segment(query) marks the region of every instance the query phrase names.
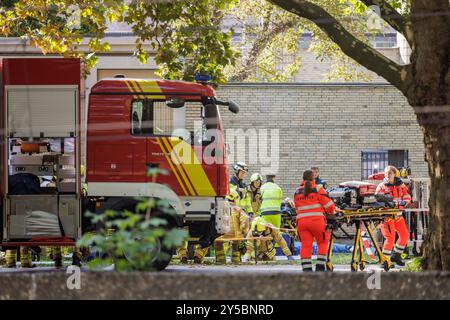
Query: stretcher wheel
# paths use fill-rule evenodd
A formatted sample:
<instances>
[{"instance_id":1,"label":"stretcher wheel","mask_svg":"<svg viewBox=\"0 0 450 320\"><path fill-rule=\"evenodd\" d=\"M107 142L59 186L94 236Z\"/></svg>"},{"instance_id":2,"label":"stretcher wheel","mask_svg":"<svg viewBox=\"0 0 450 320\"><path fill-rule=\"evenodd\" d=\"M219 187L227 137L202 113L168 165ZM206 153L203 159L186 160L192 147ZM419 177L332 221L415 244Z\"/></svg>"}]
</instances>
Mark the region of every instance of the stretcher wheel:
<instances>
[{"instance_id":1,"label":"stretcher wheel","mask_svg":"<svg viewBox=\"0 0 450 320\"><path fill-rule=\"evenodd\" d=\"M359 265L359 269L362 271L365 269L366 265L366 263L365 262L361 262Z\"/></svg>"},{"instance_id":2,"label":"stretcher wheel","mask_svg":"<svg viewBox=\"0 0 450 320\"><path fill-rule=\"evenodd\" d=\"M326 270L332 272L333 272L334 268L331 262L327 262L326 265Z\"/></svg>"},{"instance_id":3,"label":"stretcher wheel","mask_svg":"<svg viewBox=\"0 0 450 320\"><path fill-rule=\"evenodd\" d=\"M387 272L390 270L391 266L390 262L387 260L383 262L383 269Z\"/></svg>"},{"instance_id":4,"label":"stretcher wheel","mask_svg":"<svg viewBox=\"0 0 450 320\"><path fill-rule=\"evenodd\" d=\"M357 272L358 270L358 265L355 263L351 263L351 271L353 272Z\"/></svg>"}]
</instances>

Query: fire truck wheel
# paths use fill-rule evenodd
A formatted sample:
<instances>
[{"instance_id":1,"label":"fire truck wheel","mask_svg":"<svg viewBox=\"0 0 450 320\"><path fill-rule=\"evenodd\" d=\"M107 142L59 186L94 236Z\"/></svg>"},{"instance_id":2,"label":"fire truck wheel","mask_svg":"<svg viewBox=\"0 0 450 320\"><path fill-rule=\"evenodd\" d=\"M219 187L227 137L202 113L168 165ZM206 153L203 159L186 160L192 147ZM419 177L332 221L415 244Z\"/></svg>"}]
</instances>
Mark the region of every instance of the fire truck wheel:
<instances>
[{"instance_id":1,"label":"fire truck wheel","mask_svg":"<svg viewBox=\"0 0 450 320\"><path fill-rule=\"evenodd\" d=\"M159 271L164 269L168 266L175 251L175 248L169 248L165 247L162 243L162 239L158 239L154 245L154 246L148 249L148 253L150 256L148 268L151 269L155 269ZM103 207L103 210L114 210L121 211L128 210L133 212L135 210L137 202L135 199L126 198L122 199L112 199L107 200ZM168 224L164 227L169 231L174 228L177 228L177 222L175 218L171 215L167 214L163 212L158 209L152 209L152 216L167 220ZM127 259L132 265L133 263L132 258L130 254L131 253L123 252L123 257ZM134 240L139 241L139 238ZM160 254L165 253L167 254Z\"/></svg>"},{"instance_id":2,"label":"fire truck wheel","mask_svg":"<svg viewBox=\"0 0 450 320\"><path fill-rule=\"evenodd\" d=\"M162 238L159 238L152 247L148 249L149 260L147 268L159 271L164 270L169 264L172 258L175 253L175 248L169 248L163 245ZM132 265L133 263L132 257L126 252L124 252L124 256ZM171 224L169 220L169 224L166 228L169 230L176 228L176 225ZM139 238L134 240L139 241Z\"/></svg>"}]
</instances>

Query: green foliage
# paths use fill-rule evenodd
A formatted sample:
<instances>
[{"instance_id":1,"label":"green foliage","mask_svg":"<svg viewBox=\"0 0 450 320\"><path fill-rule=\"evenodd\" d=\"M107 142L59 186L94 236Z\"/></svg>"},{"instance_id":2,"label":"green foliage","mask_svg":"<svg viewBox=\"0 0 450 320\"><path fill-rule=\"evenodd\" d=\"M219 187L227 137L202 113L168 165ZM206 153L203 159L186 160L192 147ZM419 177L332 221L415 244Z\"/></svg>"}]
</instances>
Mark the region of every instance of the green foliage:
<instances>
[{"instance_id":1,"label":"green foliage","mask_svg":"<svg viewBox=\"0 0 450 320\"><path fill-rule=\"evenodd\" d=\"M226 77L234 81L288 81L298 71L300 64L300 58L298 54L299 38L303 31L299 19L294 15L278 8L264 0L240 0L227 14L228 20L224 20L235 25L230 29L240 35L239 40L232 44L243 53L234 65L230 65L225 69Z\"/></svg>"},{"instance_id":2,"label":"green foliage","mask_svg":"<svg viewBox=\"0 0 450 320\"><path fill-rule=\"evenodd\" d=\"M87 247L96 253L96 258L88 263L89 268L97 269L113 264L116 271L145 270L151 269L156 260L165 260L170 259L169 252L183 244L188 235L186 230L172 227L165 217L175 216L176 212L167 200L151 198L137 198L137 204L132 212L128 210L119 211L107 210L103 213L97 214L88 212L84 214L90 218L92 224L98 226L96 233L87 233L76 243L80 247ZM149 171L151 177L161 173L157 168Z\"/></svg>"},{"instance_id":3,"label":"green foliage","mask_svg":"<svg viewBox=\"0 0 450 320\"><path fill-rule=\"evenodd\" d=\"M101 1L83 0L12 0L3 1L0 10L0 30L4 36L19 36L39 48L45 54L59 54L65 57L79 57L84 63L85 76L97 61L96 53L109 51L109 45L101 42L106 28L107 17L112 13L116 20L120 21L126 7L120 0ZM85 36L89 36L88 45L90 53L85 53L79 48Z\"/></svg>"},{"instance_id":4,"label":"green foliage","mask_svg":"<svg viewBox=\"0 0 450 320\"><path fill-rule=\"evenodd\" d=\"M114 264L115 271L147 270L151 269L153 261L157 259L165 259L168 253L159 251L162 245L168 248L175 248L181 245L185 239L187 235L185 230L176 228L170 229L166 220L160 218L154 217L147 219L141 214L128 211L115 211L109 210L102 214L97 214L87 213L86 215L91 218L92 223L104 225L103 227L95 233L86 233L76 244L81 247L88 247L97 254L96 258L88 263L89 267L95 269L100 268Z\"/></svg>"},{"instance_id":5,"label":"green foliage","mask_svg":"<svg viewBox=\"0 0 450 320\"><path fill-rule=\"evenodd\" d=\"M222 70L224 66L234 63L238 53L230 46L231 33L222 31L220 25L223 13L236 0L195 0L173 1L153 1L139 0L128 2L116 0L3 0L0 15L0 30L4 36L21 36L40 48L44 54L53 53L81 58L84 62L86 75L97 62L97 53L110 51L109 45L101 40L104 36L109 22L127 22L137 36L135 54L141 63L146 63L150 56L150 50L154 52L155 61L160 67L159 73L163 78L193 80L195 73L210 73L214 81L221 82L225 81ZM89 36L88 45L90 52L86 54L80 49L84 36Z\"/></svg>"},{"instance_id":6,"label":"green foliage","mask_svg":"<svg viewBox=\"0 0 450 320\"><path fill-rule=\"evenodd\" d=\"M131 26L137 37L135 55L142 64L152 56L159 67L158 73L162 78L192 80L196 73L207 73L212 75L213 81L221 83L237 77L239 81L290 81L301 67L299 37L304 32L312 32L315 38L309 49L318 59L332 61L332 68L324 80L341 80L350 81L371 79L351 59L347 58L336 45L311 22L284 11L265 0L184 0L180 1L116 0L0 0L0 31L5 36L20 36L41 49L44 54L52 53L82 58L85 74L98 62L97 53L110 51L109 45L102 40L109 23L124 22ZM368 29L366 7L360 0L309 0L323 8L341 23L345 28L359 39L368 43L366 34L373 35L375 31ZM389 0L390 4L403 14L408 14L411 0ZM242 35L242 42L231 44L231 36L237 30ZM80 47L86 40L89 52L84 52ZM231 22L233 27L224 27Z\"/></svg>"},{"instance_id":7,"label":"green foliage","mask_svg":"<svg viewBox=\"0 0 450 320\"><path fill-rule=\"evenodd\" d=\"M422 266L423 258L421 257L415 257L410 261L406 263L406 265L405 270L408 271L418 272L423 270Z\"/></svg>"},{"instance_id":8,"label":"green foliage","mask_svg":"<svg viewBox=\"0 0 450 320\"><path fill-rule=\"evenodd\" d=\"M148 51L143 48L146 41L155 52L154 57L156 63L160 66L159 75L167 79L180 79L192 81L196 73L209 73L215 82L224 82L223 67L234 63L238 53L230 47L231 32L221 31L221 23L224 12L233 4L234 0L186 0L184 1L153 2L147 1L137 1L131 4L125 18L126 22L131 25L134 33L138 36L136 54L141 62L146 62L149 57Z\"/></svg>"}]
</instances>

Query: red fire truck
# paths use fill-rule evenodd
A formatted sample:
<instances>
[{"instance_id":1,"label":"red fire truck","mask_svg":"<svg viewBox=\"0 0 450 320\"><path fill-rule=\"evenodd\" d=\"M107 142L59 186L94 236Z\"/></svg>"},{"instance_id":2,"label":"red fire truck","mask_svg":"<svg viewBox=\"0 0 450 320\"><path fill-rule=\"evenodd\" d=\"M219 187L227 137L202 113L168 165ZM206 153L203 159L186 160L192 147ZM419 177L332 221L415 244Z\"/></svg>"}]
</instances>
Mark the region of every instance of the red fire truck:
<instances>
[{"instance_id":1,"label":"red fire truck","mask_svg":"<svg viewBox=\"0 0 450 320\"><path fill-rule=\"evenodd\" d=\"M218 106L225 105L233 112L238 112L238 106L232 102L221 102L215 96L214 89L205 82L195 83L180 81L129 79L122 76L101 80L91 88L87 106L86 121L82 121L80 101L80 61L76 59L48 58L7 58L0 63L1 107L2 127L0 168L2 175L0 190L2 209L1 230L2 248L22 246L72 245L85 231L94 228L82 215L86 210L95 211L133 209L140 196L167 200L176 212L176 218L167 216L172 227L187 227L191 237L204 246L209 245L217 235L229 232L229 209L224 199L228 192L228 171L226 150ZM168 175L157 175L155 179L147 175L149 167L166 171ZM82 190L85 181L87 193ZM82 164L85 159L85 175Z\"/></svg>"}]
</instances>

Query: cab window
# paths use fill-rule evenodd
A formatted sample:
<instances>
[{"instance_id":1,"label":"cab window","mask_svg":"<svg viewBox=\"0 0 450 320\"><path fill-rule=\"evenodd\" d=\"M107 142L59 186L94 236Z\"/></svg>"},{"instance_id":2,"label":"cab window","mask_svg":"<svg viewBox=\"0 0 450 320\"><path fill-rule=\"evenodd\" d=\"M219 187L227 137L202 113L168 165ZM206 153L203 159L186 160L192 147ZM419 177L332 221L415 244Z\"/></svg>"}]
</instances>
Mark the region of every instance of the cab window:
<instances>
[{"instance_id":1,"label":"cab window","mask_svg":"<svg viewBox=\"0 0 450 320\"><path fill-rule=\"evenodd\" d=\"M167 107L164 101L156 101L145 99L141 99L139 100L133 100L131 110L131 135L157 135L166 136L171 134L173 129L173 110Z\"/></svg>"}]
</instances>

